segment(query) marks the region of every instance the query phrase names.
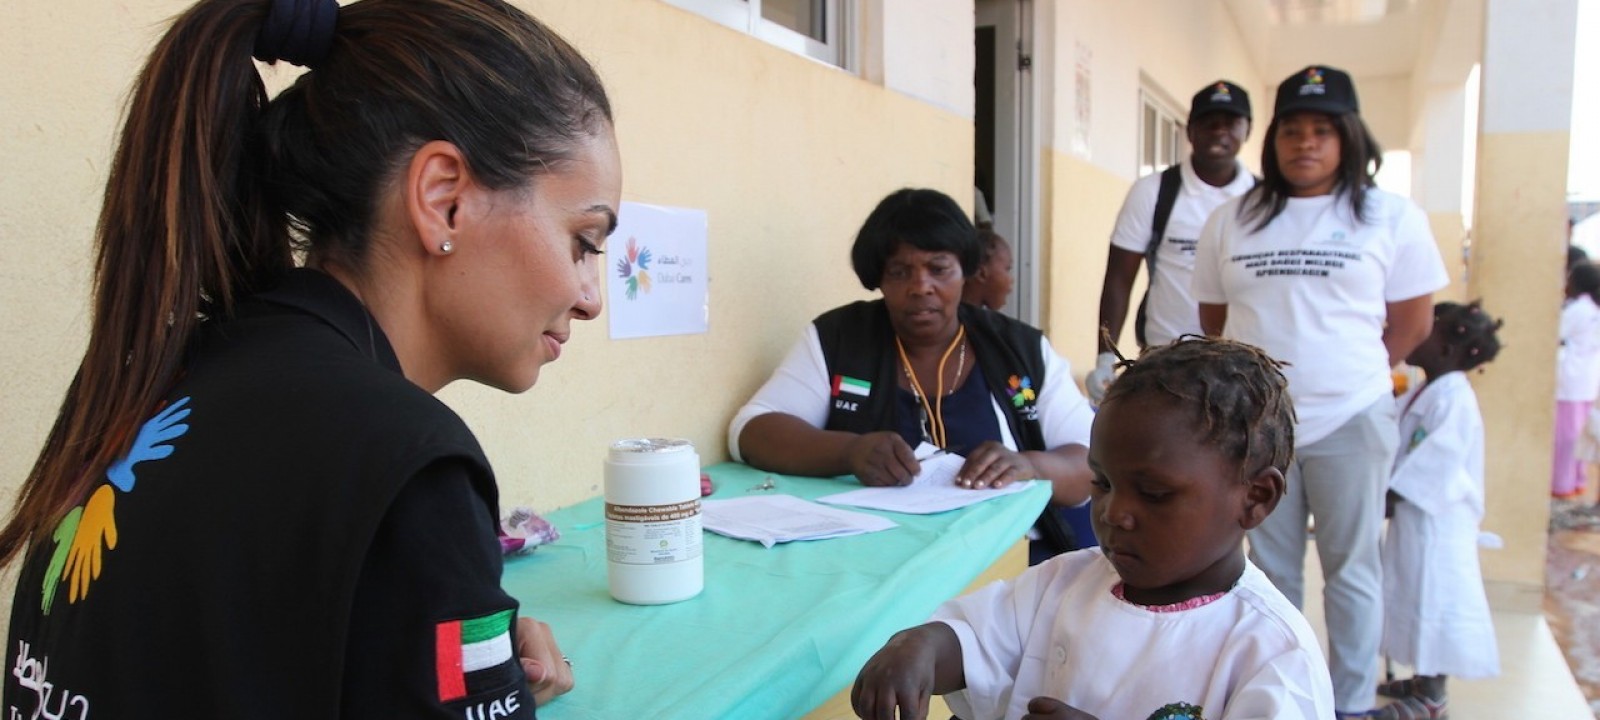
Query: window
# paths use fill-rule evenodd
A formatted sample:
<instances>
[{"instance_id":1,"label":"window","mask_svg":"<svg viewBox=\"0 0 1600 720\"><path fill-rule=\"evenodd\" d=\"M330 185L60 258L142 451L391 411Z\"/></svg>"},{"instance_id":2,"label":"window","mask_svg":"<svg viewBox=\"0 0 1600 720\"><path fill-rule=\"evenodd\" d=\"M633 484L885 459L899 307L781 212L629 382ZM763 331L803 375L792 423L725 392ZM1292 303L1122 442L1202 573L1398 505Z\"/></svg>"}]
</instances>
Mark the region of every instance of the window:
<instances>
[{"instance_id":1,"label":"window","mask_svg":"<svg viewBox=\"0 0 1600 720\"><path fill-rule=\"evenodd\" d=\"M1172 104L1164 100L1151 91L1147 89L1140 92L1141 104L1140 133L1141 142L1138 155L1138 175L1142 177L1162 170L1180 161L1185 140L1185 132L1178 113L1173 108Z\"/></svg>"},{"instance_id":2,"label":"window","mask_svg":"<svg viewBox=\"0 0 1600 720\"><path fill-rule=\"evenodd\" d=\"M750 34L767 42L836 66L850 68L844 39L851 31L846 17L853 0L665 0L671 4L701 15L724 25Z\"/></svg>"}]
</instances>

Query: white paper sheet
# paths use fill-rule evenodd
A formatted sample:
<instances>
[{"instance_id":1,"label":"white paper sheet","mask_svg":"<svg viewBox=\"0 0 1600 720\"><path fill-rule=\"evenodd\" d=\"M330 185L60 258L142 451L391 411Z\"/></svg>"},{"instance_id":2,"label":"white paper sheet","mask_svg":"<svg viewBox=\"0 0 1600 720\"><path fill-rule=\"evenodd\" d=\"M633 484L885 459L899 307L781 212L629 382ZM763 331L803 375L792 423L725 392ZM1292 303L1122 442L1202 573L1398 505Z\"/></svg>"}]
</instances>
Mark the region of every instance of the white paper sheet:
<instances>
[{"instance_id":1,"label":"white paper sheet","mask_svg":"<svg viewBox=\"0 0 1600 720\"><path fill-rule=\"evenodd\" d=\"M964 456L945 452L927 443L923 443L914 452L921 465L921 471L909 485L897 487L872 487L839 493L817 498L817 502L915 514L933 514L956 509L997 497L1022 491L1033 481L1014 482L998 489L969 489L958 486L954 480L965 462Z\"/></svg>"},{"instance_id":2,"label":"white paper sheet","mask_svg":"<svg viewBox=\"0 0 1600 720\"><path fill-rule=\"evenodd\" d=\"M622 202L617 227L605 244L604 260L607 295L605 311L612 339L707 333L709 325L708 283L708 217L705 210Z\"/></svg>"},{"instance_id":3,"label":"white paper sheet","mask_svg":"<svg viewBox=\"0 0 1600 720\"><path fill-rule=\"evenodd\" d=\"M729 537L759 542L769 548L780 542L823 539L875 532L897 527L896 523L880 516L828 507L804 500L791 495L776 494L719 500L702 501L702 522L705 529Z\"/></svg>"}]
</instances>

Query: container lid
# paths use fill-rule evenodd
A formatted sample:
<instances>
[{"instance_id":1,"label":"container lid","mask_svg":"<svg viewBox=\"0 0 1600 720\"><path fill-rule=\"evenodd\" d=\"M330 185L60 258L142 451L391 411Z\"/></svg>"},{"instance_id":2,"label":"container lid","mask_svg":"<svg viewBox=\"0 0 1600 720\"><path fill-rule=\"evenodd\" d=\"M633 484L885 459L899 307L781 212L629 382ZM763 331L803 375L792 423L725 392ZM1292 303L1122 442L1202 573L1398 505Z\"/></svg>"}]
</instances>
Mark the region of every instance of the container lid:
<instances>
[{"instance_id":1,"label":"container lid","mask_svg":"<svg viewBox=\"0 0 1600 720\"><path fill-rule=\"evenodd\" d=\"M615 441L611 446L611 452L615 454L625 454L629 453L661 455L694 450L691 442L685 439L667 438L635 438Z\"/></svg>"}]
</instances>

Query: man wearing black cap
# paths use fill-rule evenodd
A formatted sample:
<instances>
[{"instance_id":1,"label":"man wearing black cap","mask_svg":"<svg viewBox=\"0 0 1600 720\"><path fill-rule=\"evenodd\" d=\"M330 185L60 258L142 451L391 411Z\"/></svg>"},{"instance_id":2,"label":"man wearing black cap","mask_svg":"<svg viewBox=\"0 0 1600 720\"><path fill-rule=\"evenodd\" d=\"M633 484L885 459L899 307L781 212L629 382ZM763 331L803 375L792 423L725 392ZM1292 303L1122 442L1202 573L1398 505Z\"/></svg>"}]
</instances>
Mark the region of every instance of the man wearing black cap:
<instances>
[{"instance_id":1,"label":"man wearing black cap","mask_svg":"<svg viewBox=\"0 0 1600 720\"><path fill-rule=\"evenodd\" d=\"M1150 264L1149 287L1136 316L1136 337L1141 347L1164 344L1185 334L1200 334L1196 305L1189 290L1195 255L1195 243L1210 213L1222 203L1249 190L1256 181L1236 158L1251 128L1249 94L1234 83L1219 80L1198 91L1192 99L1186 132L1193 151L1186 161L1138 180L1127 195L1114 227L1099 307L1099 326L1109 332L1100 339L1096 367L1085 380L1090 399L1097 405L1113 378L1116 355L1111 351L1126 319L1132 286L1142 261Z\"/></svg>"}]
</instances>

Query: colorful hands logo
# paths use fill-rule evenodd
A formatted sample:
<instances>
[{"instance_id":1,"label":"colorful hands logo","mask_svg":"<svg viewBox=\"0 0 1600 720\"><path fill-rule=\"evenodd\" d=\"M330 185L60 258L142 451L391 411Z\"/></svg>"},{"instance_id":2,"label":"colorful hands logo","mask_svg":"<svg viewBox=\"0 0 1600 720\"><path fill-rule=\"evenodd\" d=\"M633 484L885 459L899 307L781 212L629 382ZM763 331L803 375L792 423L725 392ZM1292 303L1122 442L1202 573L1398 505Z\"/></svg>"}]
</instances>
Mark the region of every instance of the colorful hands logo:
<instances>
[{"instance_id":1,"label":"colorful hands logo","mask_svg":"<svg viewBox=\"0 0 1600 720\"><path fill-rule=\"evenodd\" d=\"M627 242L625 256L617 261L618 276L624 280L626 285L626 297L630 300L635 300L641 288L647 294L651 288L651 280L648 271L652 256L648 248L640 246L635 238L630 236Z\"/></svg>"},{"instance_id":2,"label":"colorful hands logo","mask_svg":"<svg viewBox=\"0 0 1600 720\"><path fill-rule=\"evenodd\" d=\"M1147 720L1205 720L1202 707L1182 702L1176 702L1164 706L1155 711Z\"/></svg>"},{"instance_id":3,"label":"colorful hands logo","mask_svg":"<svg viewBox=\"0 0 1600 720\"><path fill-rule=\"evenodd\" d=\"M132 492L136 483L134 466L142 462L167 458L175 450L169 442L187 433L189 426L182 422L190 415L187 396L162 411L142 425L128 451L105 470L108 483L98 486L85 504L74 508L63 517L52 534L56 546L43 578L41 607L45 614L49 614L58 585L63 579L68 581L70 604L86 598L90 585L101 573L105 554L117 546L118 534L114 513L116 494Z\"/></svg>"},{"instance_id":4,"label":"colorful hands logo","mask_svg":"<svg viewBox=\"0 0 1600 720\"><path fill-rule=\"evenodd\" d=\"M1036 399L1036 393L1032 386L1031 378L1027 376L1020 377L1013 375L1008 378L1007 392L1014 407L1023 408L1027 403L1032 402Z\"/></svg>"}]
</instances>

